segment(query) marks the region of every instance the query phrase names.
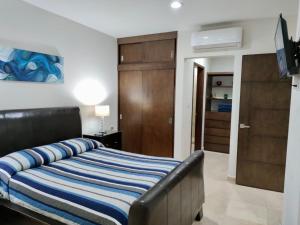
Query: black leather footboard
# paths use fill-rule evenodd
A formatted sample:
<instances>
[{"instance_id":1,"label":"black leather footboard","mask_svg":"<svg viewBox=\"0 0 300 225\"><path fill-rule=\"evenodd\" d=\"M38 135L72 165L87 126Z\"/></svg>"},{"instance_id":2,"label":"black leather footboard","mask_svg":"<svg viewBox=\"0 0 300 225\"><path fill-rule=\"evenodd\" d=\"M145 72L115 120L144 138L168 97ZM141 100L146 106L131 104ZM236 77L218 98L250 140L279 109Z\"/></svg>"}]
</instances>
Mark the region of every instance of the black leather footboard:
<instances>
[{"instance_id":1,"label":"black leather footboard","mask_svg":"<svg viewBox=\"0 0 300 225\"><path fill-rule=\"evenodd\" d=\"M141 198L132 205L129 214L129 225L191 225L199 213L202 213L202 205L204 202L204 186L203 173L204 151L196 151L192 155L173 171L150 190L144 194Z\"/></svg>"}]
</instances>

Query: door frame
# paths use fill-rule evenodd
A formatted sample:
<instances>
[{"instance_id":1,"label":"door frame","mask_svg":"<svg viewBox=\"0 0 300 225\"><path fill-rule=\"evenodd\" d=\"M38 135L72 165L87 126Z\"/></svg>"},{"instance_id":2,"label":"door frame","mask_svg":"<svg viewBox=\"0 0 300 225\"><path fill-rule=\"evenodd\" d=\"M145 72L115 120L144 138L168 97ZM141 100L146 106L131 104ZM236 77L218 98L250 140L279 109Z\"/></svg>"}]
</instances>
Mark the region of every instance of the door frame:
<instances>
[{"instance_id":1,"label":"door frame","mask_svg":"<svg viewBox=\"0 0 300 225\"><path fill-rule=\"evenodd\" d=\"M233 61L233 70L234 74L233 85L233 93L231 122L230 141L230 146L228 164L227 176L234 180L236 176L237 151L238 131L238 120L240 101L239 102L240 94L240 87L242 55L240 52L230 51L221 51L211 52L206 51L202 52L192 52L184 54L177 62L177 71L181 71L177 75L178 79L182 80L185 75L185 60L189 60L204 59L230 57ZM189 156L191 148L190 143L191 143L191 135L184 135L192 130L188 125L185 129L179 129L175 130L175 156L180 157L184 154ZM182 112L182 109L177 106L175 114L176 114L177 122L181 127L181 120L185 121L191 118L191 112L189 111L185 116ZM184 84L177 84L176 88L183 92L184 85L188 83L184 82ZM175 105L182 104L180 100L176 99ZM189 89L188 90L192 89L192 82L189 82L188 85ZM180 92L180 99L182 95ZM179 142L179 138L182 138ZM191 109L184 109L189 110ZM177 119L179 118L182 120Z\"/></svg>"},{"instance_id":2,"label":"door frame","mask_svg":"<svg viewBox=\"0 0 300 225\"><path fill-rule=\"evenodd\" d=\"M192 91L193 95L192 96L192 100L191 127L191 137L190 141L192 146L193 142L192 144L193 135L194 133L194 137L196 137L197 131L197 126L195 125L195 128L193 125L195 119L195 124L196 124L199 119L200 118L196 115L200 113L197 111L198 107L197 100L199 97L199 91L198 93L199 87L199 76L201 72L202 78L202 92L200 97L202 98L202 106L200 109L201 121L200 119L201 123L200 129L198 126L198 132L200 135L200 149L197 149L199 150L202 148L203 144L203 137L202 139L203 133L203 122L204 124L203 116L204 102L203 102L205 83L205 67L195 62L194 61L193 70L193 86ZM196 151L196 138L194 141L194 149L190 149L193 151ZM196 87L195 86L195 77L197 74L197 82ZM196 109L195 118L193 113L196 106ZM196 88L196 96L194 95L195 89ZM197 69L197 73L196 75L195 70L196 69ZM193 98L196 97L196 99Z\"/></svg>"}]
</instances>

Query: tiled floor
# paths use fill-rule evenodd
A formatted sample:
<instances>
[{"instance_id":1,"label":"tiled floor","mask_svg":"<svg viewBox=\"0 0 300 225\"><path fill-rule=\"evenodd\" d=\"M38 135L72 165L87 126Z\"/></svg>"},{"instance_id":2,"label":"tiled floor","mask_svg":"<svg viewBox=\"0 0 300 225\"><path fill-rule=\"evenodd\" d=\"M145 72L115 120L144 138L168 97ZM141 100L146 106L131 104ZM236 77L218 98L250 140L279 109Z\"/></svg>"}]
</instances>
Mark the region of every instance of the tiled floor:
<instances>
[{"instance_id":1,"label":"tiled floor","mask_svg":"<svg viewBox=\"0 0 300 225\"><path fill-rule=\"evenodd\" d=\"M204 216L201 222L194 223L193 225L281 225L282 203L283 195L280 193L247 187L237 185L227 179L228 155L219 153L210 152L206 152L204 173L205 175L205 187L206 201L204 205Z\"/></svg>"}]
</instances>

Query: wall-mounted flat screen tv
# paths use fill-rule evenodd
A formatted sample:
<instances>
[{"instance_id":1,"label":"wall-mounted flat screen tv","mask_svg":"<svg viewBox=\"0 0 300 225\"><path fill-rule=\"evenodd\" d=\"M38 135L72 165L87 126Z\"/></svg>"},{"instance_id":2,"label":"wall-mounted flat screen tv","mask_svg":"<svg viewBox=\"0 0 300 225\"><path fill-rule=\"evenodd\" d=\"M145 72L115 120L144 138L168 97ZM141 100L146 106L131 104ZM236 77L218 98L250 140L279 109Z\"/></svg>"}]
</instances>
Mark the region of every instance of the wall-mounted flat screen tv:
<instances>
[{"instance_id":1,"label":"wall-mounted flat screen tv","mask_svg":"<svg viewBox=\"0 0 300 225\"><path fill-rule=\"evenodd\" d=\"M287 23L285 19L280 15L277 26L275 37L275 43L276 47L277 59L279 67L280 77L284 78L288 76L293 75L298 73L298 69L296 65L296 61L294 53L295 48L294 50L295 43L291 40L289 40Z\"/></svg>"}]
</instances>

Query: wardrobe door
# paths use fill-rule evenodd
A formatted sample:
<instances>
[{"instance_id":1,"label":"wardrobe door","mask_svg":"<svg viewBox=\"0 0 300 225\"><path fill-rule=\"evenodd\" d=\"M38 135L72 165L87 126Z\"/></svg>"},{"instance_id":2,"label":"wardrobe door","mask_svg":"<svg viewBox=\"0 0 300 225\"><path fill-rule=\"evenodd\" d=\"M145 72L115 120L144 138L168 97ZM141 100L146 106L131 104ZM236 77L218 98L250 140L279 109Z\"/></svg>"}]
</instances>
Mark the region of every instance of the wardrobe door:
<instances>
[{"instance_id":1,"label":"wardrobe door","mask_svg":"<svg viewBox=\"0 0 300 225\"><path fill-rule=\"evenodd\" d=\"M143 74L142 84L143 88L143 105L142 145L142 153L148 155L172 157L173 155L173 125L174 103L174 99L175 69L166 70L146 70L142 72Z\"/></svg>"},{"instance_id":2,"label":"wardrobe door","mask_svg":"<svg viewBox=\"0 0 300 225\"><path fill-rule=\"evenodd\" d=\"M123 44L119 46L120 50L119 49L120 53L120 64L127 64L138 63L142 63L144 54L143 51L143 43L135 43L133 44Z\"/></svg>"},{"instance_id":3,"label":"wardrobe door","mask_svg":"<svg viewBox=\"0 0 300 225\"><path fill-rule=\"evenodd\" d=\"M120 71L119 74L119 126L122 133L122 149L128 151L137 153L141 153L141 147L142 139L141 141L142 125L142 104L143 100L142 98L143 94L142 91L142 71Z\"/></svg>"},{"instance_id":4,"label":"wardrobe door","mask_svg":"<svg viewBox=\"0 0 300 225\"><path fill-rule=\"evenodd\" d=\"M144 62L147 63L168 63L175 62L175 54L176 42L175 38L170 40L165 40L155 41L145 42L144 45Z\"/></svg>"}]
</instances>

